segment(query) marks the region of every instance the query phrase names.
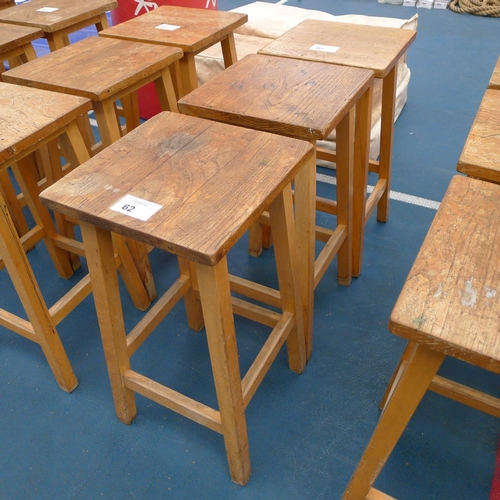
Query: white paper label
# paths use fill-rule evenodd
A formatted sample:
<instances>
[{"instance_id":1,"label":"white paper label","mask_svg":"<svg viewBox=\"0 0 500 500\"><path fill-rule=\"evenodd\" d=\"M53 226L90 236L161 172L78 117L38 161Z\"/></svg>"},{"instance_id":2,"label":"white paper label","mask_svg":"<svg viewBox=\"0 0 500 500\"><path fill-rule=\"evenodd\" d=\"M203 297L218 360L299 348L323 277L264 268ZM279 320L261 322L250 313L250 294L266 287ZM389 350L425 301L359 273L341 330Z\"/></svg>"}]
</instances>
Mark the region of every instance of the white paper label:
<instances>
[{"instance_id":1,"label":"white paper label","mask_svg":"<svg viewBox=\"0 0 500 500\"><path fill-rule=\"evenodd\" d=\"M46 12L50 13L59 10L59 8L51 7L44 7L36 10L39 12Z\"/></svg>"},{"instance_id":2,"label":"white paper label","mask_svg":"<svg viewBox=\"0 0 500 500\"><path fill-rule=\"evenodd\" d=\"M180 28L180 26L167 24L161 24L157 26L156 25L156 29L160 29L163 30L172 31L176 30Z\"/></svg>"},{"instance_id":3,"label":"white paper label","mask_svg":"<svg viewBox=\"0 0 500 500\"><path fill-rule=\"evenodd\" d=\"M334 53L338 51L340 47L317 44L315 44L308 50L312 50L326 52Z\"/></svg>"},{"instance_id":4,"label":"white paper label","mask_svg":"<svg viewBox=\"0 0 500 500\"><path fill-rule=\"evenodd\" d=\"M111 210L116 211L125 215L144 221L146 221L163 207L158 204L145 200L136 197L131 195L126 195L117 202L111 207Z\"/></svg>"}]
</instances>

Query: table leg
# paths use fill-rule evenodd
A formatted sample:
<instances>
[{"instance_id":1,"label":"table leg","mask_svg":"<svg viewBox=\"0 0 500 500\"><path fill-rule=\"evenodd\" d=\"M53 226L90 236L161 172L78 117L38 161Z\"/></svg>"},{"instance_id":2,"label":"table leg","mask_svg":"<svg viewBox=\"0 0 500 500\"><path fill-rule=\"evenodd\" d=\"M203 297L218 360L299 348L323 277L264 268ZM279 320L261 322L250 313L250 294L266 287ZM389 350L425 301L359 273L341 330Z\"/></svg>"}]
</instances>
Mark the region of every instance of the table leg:
<instances>
[{"instance_id":1,"label":"table leg","mask_svg":"<svg viewBox=\"0 0 500 500\"><path fill-rule=\"evenodd\" d=\"M306 344L306 358L309 359L312 353L314 297L315 239L316 201L316 153L312 158L308 161L296 176L294 182L294 189L296 212L296 227L298 247L299 274L300 286L302 297L302 307Z\"/></svg>"},{"instance_id":2,"label":"table leg","mask_svg":"<svg viewBox=\"0 0 500 500\"><path fill-rule=\"evenodd\" d=\"M114 252L111 235L108 231L82 222L81 227L95 304L115 406L117 417L126 424L130 424L137 413L135 402L134 392L126 387L124 383L123 374L130 369L130 360L128 355L124 322L114 256Z\"/></svg>"},{"instance_id":3,"label":"table leg","mask_svg":"<svg viewBox=\"0 0 500 500\"><path fill-rule=\"evenodd\" d=\"M196 272L199 284L201 301L205 321L207 337L219 408L231 479L238 484L245 485L250 477L251 470L247 431L241 383L241 379L236 342L229 284L229 278L226 257L215 266L196 264Z\"/></svg>"},{"instance_id":4,"label":"table leg","mask_svg":"<svg viewBox=\"0 0 500 500\"><path fill-rule=\"evenodd\" d=\"M356 104L355 142L354 153L353 196L353 209L352 274L356 277L360 276L362 268L362 258L364 242L364 236L366 220L365 216L369 161L370 138L371 128L372 98L372 89L371 85Z\"/></svg>"},{"instance_id":5,"label":"table leg","mask_svg":"<svg viewBox=\"0 0 500 500\"><path fill-rule=\"evenodd\" d=\"M403 373L383 412L364 453L360 460L347 488L342 497L343 500L358 500L365 499L369 491L411 418L445 357L445 355L420 344L414 344L412 353Z\"/></svg>"},{"instance_id":6,"label":"table leg","mask_svg":"<svg viewBox=\"0 0 500 500\"><path fill-rule=\"evenodd\" d=\"M397 62L392 69L383 80L381 122L380 150L379 167L379 182L385 182L385 190L378 204L377 213L377 220L381 222L387 222L389 215L389 209L390 191L392 168L392 161L394 126L396 88L397 82Z\"/></svg>"}]
</instances>

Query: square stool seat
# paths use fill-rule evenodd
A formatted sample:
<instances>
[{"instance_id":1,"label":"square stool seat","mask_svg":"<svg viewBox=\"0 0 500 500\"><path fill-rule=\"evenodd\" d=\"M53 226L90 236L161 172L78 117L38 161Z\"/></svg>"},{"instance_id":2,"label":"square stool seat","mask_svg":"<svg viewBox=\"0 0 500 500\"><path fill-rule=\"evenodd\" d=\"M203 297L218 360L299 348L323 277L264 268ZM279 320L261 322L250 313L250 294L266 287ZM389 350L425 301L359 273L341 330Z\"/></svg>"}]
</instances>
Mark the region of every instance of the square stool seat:
<instances>
[{"instance_id":1,"label":"square stool seat","mask_svg":"<svg viewBox=\"0 0 500 500\"><path fill-rule=\"evenodd\" d=\"M221 44L226 69L237 60L233 31L248 20L248 16L244 14L214 10L209 10L166 5L102 31L99 36L110 37L182 48L184 54L179 62L182 87L179 91L179 96L183 96L197 87L197 79L195 61L195 55L217 43Z\"/></svg>"},{"instance_id":2,"label":"square stool seat","mask_svg":"<svg viewBox=\"0 0 500 500\"><path fill-rule=\"evenodd\" d=\"M338 282L348 286L352 277L352 256L353 240L362 241L364 228L356 215L364 211L365 198L364 194L368 173L368 156L373 72L369 70L253 54L245 57L180 100L178 106L182 113L305 140L315 144L317 140L325 139L336 126L340 144L337 156L337 200L316 197L316 166L298 176L295 183L295 195L298 223L307 228L307 239L300 242L304 315L306 322L308 357L312 348L312 318L314 290L334 257L338 254ZM337 223L334 230L316 225L316 206L321 210L337 216ZM315 236L325 244L315 260ZM354 178L363 189L353 188ZM356 108L356 128L354 113Z\"/></svg>"},{"instance_id":3,"label":"square stool seat","mask_svg":"<svg viewBox=\"0 0 500 500\"><path fill-rule=\"evenodd\" d=\"M489 83L488 88L498 90L500 90L500 57L499 57L496 64Z\"/></svg>"},{"instance_id":4,"label":"square stool seat","mask_svg":"<svg viewBox=\"0 0 500 500\"><path fill-rule=\"evenodd\" d=\"M106 147L119 138L121 133L114 106L115 101L126 97L148 83L154 80L163 110L177 110L177 106L169 66L182 56L182 49L97 37L89 37L36 60L7 72L3 76L4 80L11 83L85 97L91 100L94 109L103 146ZM140 124L137 115L131 128Z\"/></svg>"},{"instance_id":5,"label":"square stool seat","mask_svg":"<svg viewBox=\"0 0 500 500\"><path fill-rule=\"evenodd\" d=\"M305 365L305 348L298 279L297 240L295 233L291 189L291 182L300 169L313 159L313 147L306 142L172 113L160 113L43 192L41 196L47 206L80 220L84 244L88 254L95 301L118 418L128 424L136 415L134 391L224 435L231 477L238 484L246 484L250 475L250 463L245 418L245 409L282 345L287 342L290 369L300 373ZM130 369L130 357L171 309L184 296L189 326L200 330L205 323L219 410L209 407ZM110 263L110 230L141 241L177 255L181 272L180 276L133 330L126 336L116 274ZM226 254L269 204L273 228L277 230L276 259L279 287L279 313L231 297ZM254 362L241 380L232 311L272 327L272 332Z\"/></svg>"},{"instance_id":6,"label":"square stool seat","mask_svg":"<svg viewBox=\"0 0 500 500\"><path fill-rule=\"evenodd\" d=\"M437 375L439 369L446 356L451 356L500 375L500 303L497 296L500 283L500 220L498 207L500 196L500 186L480 180L457 176L452 179L438 211L412 267L390 317L388 328L390 332L408 340L408 346L389 387L390 391L378 423L342 498L346 500L359 500L367 498L391 498L382 493L371 490L380 472L416 410L425 393L429 389L500 418L500 399ZM429 467L439 465L427 463Z\"/></svg>"},{"instance_id":7,"label":"square stool seat","mask_svg":"<svg viewBox=\"0 0 500 500\"><path fill-rule=\"evenodd\" d=\"M40 29L44 32L44 36L47 40L50 50L53 51L69 44L68 35L89 26L95 25L98 31L110 27L105 13L118 5L117 0L86 0L82 2L71 0L33 0L16 6L16 8L6 9L0 12L0 22L32 27Z\"/></svg>"},{"instance_id":8,"label":"square stool seat","mask_svg":"<svg viewBox=\"0 0 500 500\"><path fill-rule=\"evenodd\" d=\"M410 30L309 19L302 22L259 51L261 54L342 65L373 70L376 78L382 80L380 152L379 160L370 160L370 171L378 173L378 180L366 203L365 211L362 215L364 224L369 218L377 207L377 221L387 222L389 214L390 188L392 169L392 159L398 62L405 56L407 50L416 37L416 31ZM318 153L318 158L328 161L335 161L335 155L328 150L322 148ZM359 277L363 263L355 259L353 266L353 274Z\"/></svg>"},{"instance_id":9,"label":"square stool seat","mask_svg":"<svg viewBox=\"0 0 500 500\"><path fill-rule=\"evenodd\" d=\"M466 140L457 165L457 171L472 177L476 177L493 182L500 183L500 94L499 90L487 89L484 95Z\"/></svg>"}]
</instances>

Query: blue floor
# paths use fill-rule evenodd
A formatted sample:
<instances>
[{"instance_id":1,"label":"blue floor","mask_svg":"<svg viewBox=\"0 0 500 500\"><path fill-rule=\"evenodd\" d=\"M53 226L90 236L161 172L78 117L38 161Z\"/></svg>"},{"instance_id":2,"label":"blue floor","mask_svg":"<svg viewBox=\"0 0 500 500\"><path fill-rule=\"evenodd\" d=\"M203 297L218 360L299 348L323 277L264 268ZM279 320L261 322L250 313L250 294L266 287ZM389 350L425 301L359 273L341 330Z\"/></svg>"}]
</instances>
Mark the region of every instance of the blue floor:
<instances>
[{"instance_id":1,"label":"blue floor","mask_svg":"<svg viewBox=\"0 0 500 500\"><path fill-rule=\"evenodd\" d=\"M405 344L386 330L389 315L436 210L394 199L388 224L371 221L367 225L363 275L346 288L336 284L334 264L317 289L315 300L315 339L313 357L301 376L288 370L285 352L281 352L246 411L253 474L246 488L230 482L222 437L138 395L138 417L129 427L116 420L92 298L88 299L59 325L59 332L80 384L71 395L58 389L39 347L0 326L0 500L41 499L301 499L339 499L379 418L377 406ZM374 0L289 0L286 4L338 14L359 14L407 18L419 12L418 38L407 54L412 73L408 101L395 127L392 190L439 203L447 187L500 50L500 20L456 14L450 11L417 9L379 4ZM500 425L496 419L431 393L427 394L378 479L376 487L401 500L455 499L460 500L488 499ZM177 307L133 358L133 367L207 404L216 405L204 335L185 328L183 307ZM440 372L460 381L500 397L497 376L449 358ZM56 278L42 244L29 254L49 306L72 284ZM241 274L273 280L272 250L256 260L247 256L244 239L230 256L231 267ZM238 318L237 327L241 366L244 371L268 330ZM175 260L155 250L151 257L159 290L164 289L175 274ZM0 273L0 305L13 311L20 311L6 272ZM127 325L133 325L141 316L124 296ZM249 1L219 0L219 8L226 11ZM41 42L36 51L45 51Z\"/></svg>"}]
</instances>

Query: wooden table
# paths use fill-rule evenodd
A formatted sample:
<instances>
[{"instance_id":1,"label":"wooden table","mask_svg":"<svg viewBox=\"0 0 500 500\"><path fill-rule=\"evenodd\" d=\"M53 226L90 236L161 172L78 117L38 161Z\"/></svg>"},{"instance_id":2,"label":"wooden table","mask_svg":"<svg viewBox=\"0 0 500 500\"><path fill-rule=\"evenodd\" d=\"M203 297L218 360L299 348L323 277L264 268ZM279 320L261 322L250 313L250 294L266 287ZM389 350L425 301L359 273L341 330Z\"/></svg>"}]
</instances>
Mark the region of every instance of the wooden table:
<instances>
[{"instance_id":1,"label":"wooden table","mask_svg":"<svg viewBox=\"0 0 500 500\"><path fill-rule=\"evenodd\" d=\"M303 300L308 356L312 353L312 324L314 301L314 290L334 257L338 254L338 281L347 286L351 280L352 241L353 233L359 233L361 227L353 228L353 169L356 177L362 180L367 173L373 71L311 62L257 55L249 55L180 100L178 104L182 113L303 139L315 144L317 140L326 138L336 126L338 135L337 168L337 203L333 207L331 200L319 199L318 204L337 215L337 226L334 231L324 228L315 228L316 189L315 164L300 173L295 182L295 195L298 225L304 228L306 237L299 239ZM326 244L315 262L315 233ZM356 146L354 154L354 109L357 120ZM364 208L364 197L358 201Z\"/></svg>"},{"instance_id":2,"label":"wooden table","mask_svg":"<svg viewBox=\"0 0 500 500\"><path fill-rule=\"evenodd\" d=\"M488 88L499 90L500 90L500 56L495 67L491 78L489 84Z\"/></svg>"},{"instance_id":3,"label":"wooden table","mask_svg":"<svg viewBox=\"0 0 500 500\"><path fill-rule=\"evenodd\" d=\"M226 69L235 62L237 58L233 31L248 20L248 15L239 13L172 6L161 6L156 9L105 30L99 34L103 36L177 47L181 48L184 54L180 62L181 86L178 90L179 97L185 95L198 86L195 62L195 55L217 43L221 44Z\"/></svg>"},{"instance_id":4,"label":"wooden table","mask_svg":"<svg viewBox=\"0 0 500 500\"><path fill-rule=\"evenodd\" d=\"M40 29L44 32L44 36L47 40L50 50L53 51L69 44L68 35L89 26L95 25L98 32L110 26L105 13L118 5L116 0L86 0L82 2L71 0L32 0L27 3L17 5L15 9L6 9L0 13L0 22L32 27Z\"/></svg>"},{"instance_id":5,"label":"wooden table","mask_svg":"<svg viewBox=\"0 0 500 500\"><path fill-rule=\"evenodd\" d=\"M178 110L169 67L182 56L182 51L177 48L97 37L89 37L36 60L27 65L20 66L3 74L3 80L11 83L85 97L91 99L97 121L103 147L108 146L122 136L115 112L114 103L118 100L125 98L133 92L154 80L162 108L166 110ZM128 131L139 125L138 114L127 123Z\"/></svg>"},{"instance_id":6,"label":"wooden table","mask_svg":"<svg viewBox=\"0 0 500 500\"><path fill-rule=\"evenodd\" d=\"M364 221L368 220L377 206L377 221L387 222L389 214L390 186L391 180L395 106L398 62L404 55L416 36L416 31L318 20L305 20L258 52L263 54L337 64L373 70L376 78L382 79L382 103L380 149L379 161L370 161L370 171L378 172L378 182L367 200ZM362 256L362 240L360 240L361 247L354 249L353 276L360 276L362 263L356 256ZM331 154L326 151L318 151L318 157L331 161Z\"/></svg>"},{"instance_id":7,"label":"wooden table","mask_svg":"<svg viewBox=\"0 0 500 500\"><path fill-rule=\"evenodd\" d=\"M171 113L161 113L43 192L42 198L49 207L81 220L84 245L88 254L95 301L117 414L120 420L129 424L136 415L135 391L223 435L225 441L231 478L239 484L246 484L251 472L245 416L245 409L283 343L287 341L290 369L300 373L305 367L305 350L297 272L297 244L295 236L291 188L291 180L303 166L313 160L313 148L306 142ZM189 325L199 330L205 324L219 409L216 410L160 384L131 369L130 357L171 309L184 295ZM179 279L126 337L116 274L111 262L109 229L155 246L178 256L181 273ZM226 255L268 203L274 228L277 232L276 255L282 314L241 300L231 300ZM237 313L272 327L270 337L242 381L239 365L232 310ZM140 212L140 208L153 205L156 212ZM133 195L140 200L126 199Z\"/></svg>"},{"instance_id":8,"label":"wooden table","mask_svg":"<svg viewBox=\"0 0 500 500\"><path fill-rule=\"evenodd\" d=\"M500 92L497 90L486 90L459 159L457 167L458 171L467 175L498 183L500 183Z\"/></svg>"},{"instance_id":9,"label":"wooden table","mask_svg":"<svg viewBox=\"0 0 500 500\"><path fill-rule=\"evenodd\" d=\"M500 270L500 219L499 214L500 186L479 180L456 176L452 180L390 317L389 331L410 341L400 371L394 379L395 383L376 428L342 499L349 500L365 498L428 388L500 418L500 399L435 375L446 356L452 356L500 375L500 304L498 297ZM380 493L378 497L374 494L368 498L389 498Z\"/></svg>"}]
</instances>

